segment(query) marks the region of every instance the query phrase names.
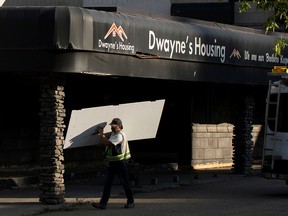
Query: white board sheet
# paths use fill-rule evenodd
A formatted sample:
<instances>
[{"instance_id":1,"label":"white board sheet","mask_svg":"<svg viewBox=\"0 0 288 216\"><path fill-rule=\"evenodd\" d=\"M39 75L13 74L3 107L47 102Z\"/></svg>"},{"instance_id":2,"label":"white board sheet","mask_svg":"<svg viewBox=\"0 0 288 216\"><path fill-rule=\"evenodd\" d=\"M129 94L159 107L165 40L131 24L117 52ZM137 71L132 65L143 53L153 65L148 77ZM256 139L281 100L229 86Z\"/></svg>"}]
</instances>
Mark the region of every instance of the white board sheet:
<instances>
[{"instance_id":1,"label":"white board sheet","mask_svg":"<svg viewBox=\"0 0 288 216\"><path fill-rule=\"evenodd\" d=\"M109 123L116 117L121 119L123 124L123 128L129 140L136 140L147 139L156 137L157 132L165 101L166 100L159 100L155 101L149 101L116 105L89 108L78 110L74 110L72 111L65 139L64 149L71 148L81 147L99 144L100 138L95 132L97 126L101 126L104 127L104 133L110 132L111 130Z\"/></svg>"}]
</instances>

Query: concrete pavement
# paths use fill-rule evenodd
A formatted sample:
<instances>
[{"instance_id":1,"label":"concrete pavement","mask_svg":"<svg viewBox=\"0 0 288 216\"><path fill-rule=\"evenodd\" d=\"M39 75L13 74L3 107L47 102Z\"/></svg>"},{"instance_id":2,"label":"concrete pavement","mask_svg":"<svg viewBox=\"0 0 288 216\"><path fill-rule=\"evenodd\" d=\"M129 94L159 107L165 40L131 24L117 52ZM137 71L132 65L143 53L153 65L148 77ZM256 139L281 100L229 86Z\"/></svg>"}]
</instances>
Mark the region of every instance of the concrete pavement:
<instances>
[{"instance_id":1,"label":"concrete pavement","mask_svg":"<svg viewBox=\"0 0 288 216\"><path fill-rule=\"evenodd\" d=\"M98 201L101 196L104 176L98 176L81 179L73 178L66 181L65 203L54 205L41 204L38 197L40 192L37 185L31 185L27 187L7 189L0 189L0 216L16 216L49 215L56 215L57 211L62 213L67 212L67 216L71 216L73 211L77 209L77 215L90 215L91 213L87 213L87 209L94 209L90 203L94 201ZM221 169L215 168L202 170L184 171L168 171L156 173L143 173L139 174L139 185L132 188L136 196L139 193L145 193L153 191L199 184L208 184L217 181L225 181L245 176L243 175L235 174L231 171L231 167L219 168ZM115 183L112 189L110 203L122 209L126 201L122 187L115 178ZM135 199L136 204L137 206L137 199Z\"/></svg>"}]
</instances>

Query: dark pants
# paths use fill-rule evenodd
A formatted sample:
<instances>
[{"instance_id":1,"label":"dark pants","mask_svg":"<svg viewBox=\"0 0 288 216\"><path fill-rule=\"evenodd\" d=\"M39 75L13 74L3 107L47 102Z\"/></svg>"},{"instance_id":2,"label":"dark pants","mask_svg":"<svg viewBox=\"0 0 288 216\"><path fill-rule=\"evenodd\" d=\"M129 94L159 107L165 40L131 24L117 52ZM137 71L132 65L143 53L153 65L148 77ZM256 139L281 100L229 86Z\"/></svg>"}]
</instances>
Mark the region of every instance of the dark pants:
<instances>
[{"instance_id":1,"label":"dark pants","mask_svg":"<svg viewBox=\"0 0 288 216\"><path fill-rule=\"evenodd\" d=\"M102 197L100 201L101 204L106 205L107 205L110 195L113 182L115 175L117 175L124 189L126 197L127 197L127 203L134 203L134 199L129 179L127 163L127 160L123 160L121 161L113 161L109 162L107 170L106 177L104 184L103 192Z\"/></svg>"}]
</instances>

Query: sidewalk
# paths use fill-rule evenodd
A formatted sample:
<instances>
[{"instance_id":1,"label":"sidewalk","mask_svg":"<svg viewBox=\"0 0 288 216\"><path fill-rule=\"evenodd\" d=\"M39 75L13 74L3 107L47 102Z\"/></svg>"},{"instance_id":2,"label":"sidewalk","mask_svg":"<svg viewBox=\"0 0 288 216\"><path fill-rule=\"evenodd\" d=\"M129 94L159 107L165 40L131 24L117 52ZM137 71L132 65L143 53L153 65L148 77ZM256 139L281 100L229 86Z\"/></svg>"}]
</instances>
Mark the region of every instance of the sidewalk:
<instances>
[{"instance_id":1,"label":"sidewalk","mask_svg":"<svg viewBox=\"0 0 288 216\"><path fill-rule=\"evenodd\" d=\"M104 176L98 176L93 178L77 179L71 179L66 181L66 186L65 203L61 204L53 205L40 204L38 196L40 191L37 185L24 188L6 189L0 189L0 216L25 216L38 215L41 213L57 211L67 211L67 216L70 216L73 209L80 206L84 203L89 203L94 201L98 201L102 193L102 183L104 179ZM230 167L226 167L221 169L215 168L211 169L187 171L174 171L154 173L141 173L140 178L139 185L132 188L135 194L178 187L187 186L198 184L206 184L218 181L225 181L245 176L233 174ZM111 202L118 202L124 205L125 201L122 186L118 183L116 177L111 196Z\"/></svg>"}]
</instances>

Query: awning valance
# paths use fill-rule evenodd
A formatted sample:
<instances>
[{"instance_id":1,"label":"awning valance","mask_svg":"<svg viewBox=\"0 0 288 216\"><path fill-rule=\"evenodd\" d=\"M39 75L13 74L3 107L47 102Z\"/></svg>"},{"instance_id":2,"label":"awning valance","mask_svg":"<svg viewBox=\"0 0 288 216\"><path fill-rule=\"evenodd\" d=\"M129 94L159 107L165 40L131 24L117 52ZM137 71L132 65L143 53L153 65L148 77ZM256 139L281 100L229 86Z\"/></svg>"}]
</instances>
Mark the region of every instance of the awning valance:
<instances>
[{"instance_id":1,"label":"awning valance","mask_svg":"<svg viewBox=\"0 0 288 216\"><path fill-rule=\"evenodd\" d=\"M276 65L284 65L288 63L287 50L284 50L282 57L275 56L273 48L276 40L280 36L272 35L267 35L261 31L229 26L215 23L201 22L193 20L178 20L150 17L139 15L130 15L113 12L100 11L74 7L0 7L0 24L1 28L0 41L0 56L5 54L13 56L13 51L32 52L34 56L37 51L49 53L46 59L50 61L49 65L42 64L43 70L60 71L84 72L112 74L124 74L118 71L107 71L99 67L103 64L111 64L114 57L110 59L104 55L123 55L129 57L136 57L149 62L157 60L169 61L183 61L183 68L187 67L191 74L181 79L196 80L194 70L201 71L201 64L216 64L215 68L224 68L228 65L230 72L232 67L247 67L267 70ZM129 76L137 76L144 77L146 76L130 69L134 68L134 60L129 59L129 62L118 62L122 64L127 64L129 68L123 68ZM177 79L184 76L175 75L171 76L165 72L155 78L168 78L173 77ZM169 62L172 68L165 69L168 73L175 70L173 64ZM93 58L97 58L98 66L93 62ZM193 62L195 67L190 68ZM60 59L67 61L61 63ZM59 53L62 55L59 60Z\"/></svg>"}]
</instances>

